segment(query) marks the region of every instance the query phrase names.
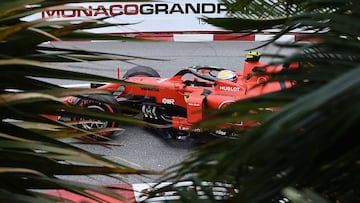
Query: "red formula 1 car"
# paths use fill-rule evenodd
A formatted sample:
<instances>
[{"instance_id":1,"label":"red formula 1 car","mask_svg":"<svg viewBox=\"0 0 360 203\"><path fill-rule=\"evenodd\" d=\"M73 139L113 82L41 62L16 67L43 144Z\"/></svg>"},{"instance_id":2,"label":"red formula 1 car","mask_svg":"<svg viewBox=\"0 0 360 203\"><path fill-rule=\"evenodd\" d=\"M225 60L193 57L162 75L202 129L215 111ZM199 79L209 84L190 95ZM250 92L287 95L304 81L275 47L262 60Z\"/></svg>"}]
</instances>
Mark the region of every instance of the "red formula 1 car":
<instances>
[{"instance_id":1,"label":"red formula 1 car","mask_svg":"<svg viewBox=\"0 0 360 203\"><path fill-rule=\"evenodd\" d=\"M70 97L64 101L76 105L85 106L90 109L112 112L118 111L106 103L118 103L137 110L142 113L143 120L150 123L168 126L167 128L163 128L153 129L166 138L184 138L202 131L201 129L192 129L194 125L206 117L209 109L220 109L236 101L272 92L293 86L290 81L280 83L275 82L253 88L254 86L267 80L266 76L256 77L250 77L251 74L258 71L277 71L283 67L271 67L263 68L265 64L259 62L260 54L257 52L250 52L247 56L243 72L237 72L217 67L209 66L194 66L183 69L170 78L162 78L153 68L142 66L137 66L127 71L122 78L125 81L140 85L124 85L111 83L102 85L96 88L111 91L114 97L103 98L106 102L101 103L96 101L100 96L91 96L94 100L82 98ZM116 123L107 121L103 122L84 123L79 126L85 129L89 129L111 127L115 127ZM224 129L220 128L209 133L216 136L232 136ZM243 127L257 125L253 122L242 121L231 125L238 127Z\"/></svg>"}]
</instances>

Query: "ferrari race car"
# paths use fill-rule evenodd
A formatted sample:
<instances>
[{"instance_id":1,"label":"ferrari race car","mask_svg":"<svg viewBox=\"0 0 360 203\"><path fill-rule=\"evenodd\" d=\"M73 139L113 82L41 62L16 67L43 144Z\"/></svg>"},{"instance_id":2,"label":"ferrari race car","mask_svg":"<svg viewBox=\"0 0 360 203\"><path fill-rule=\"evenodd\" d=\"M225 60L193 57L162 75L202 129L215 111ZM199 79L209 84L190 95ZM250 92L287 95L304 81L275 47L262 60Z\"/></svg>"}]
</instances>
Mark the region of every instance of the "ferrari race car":
<instances>
[{"instance_id":1,"label":"ferrari race car","mask_svg":"<svg viewBox=\"0 0 360 203\"><path fill-rule=\"evenodd\" d=\"M202 129L193 128L194 125L205 118L210 109L221 109L234 102L259 95L281 90L292 86L291 81L267 83L266 85L256 86L268 79L267 76L252 76L254 72L265 71L277 71L283 68L271 66L264 68L265 64L258 61L261 55L257 52L250 52L247 56L244 64L244 68L242 72L238 72L218 67L210 66L192 66L181 70L173 76L169 78L162 78L157 71L152 68L144 66L137 66L130 69L123 75L122 79L130 84L117 84L113 83L98 85L95 88L111 91L113 97L106 97L98 95L85 97L69 97L65 99L66 103L83 106L89 109L117 113L119 109L114 109L110 104L120 104L136 110L141 113L142 119L146 122L167 127L152 129L165 138L174 138L183 139L198 133L204 133ZM117 123L108 121L96 121L92 122L83 122L79 126L84 129L90 129L116 127ZM239 121L238 123L228 124L232 127L242 128L257 125L256 121ZM230 131L220 127L220 128L208 133L214 136L232 136ZM105 102L99 102L100 99Z\"/></svg>"}]
</instances>

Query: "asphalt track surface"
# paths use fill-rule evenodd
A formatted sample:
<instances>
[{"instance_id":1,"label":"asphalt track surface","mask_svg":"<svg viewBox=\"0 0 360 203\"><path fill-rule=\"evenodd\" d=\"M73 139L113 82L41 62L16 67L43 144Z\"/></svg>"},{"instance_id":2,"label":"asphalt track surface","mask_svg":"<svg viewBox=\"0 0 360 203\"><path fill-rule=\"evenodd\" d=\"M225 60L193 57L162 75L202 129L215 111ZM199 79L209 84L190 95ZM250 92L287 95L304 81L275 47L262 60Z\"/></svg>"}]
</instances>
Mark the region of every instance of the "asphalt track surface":
<instances>
[{"instance_id":1,"label":"asphalt track surface","mask_svg":"<svg viewBox=\"0 0 360 203\"><path fill-rule=\"evenodd\" d=\"M122 76L127 70L136 65L143 65L152 67L159 72L162 77L170 77L178 71L183 68L194 65L210 65L229 68L229 69L241 71L245 55L250 50L255 50L264 53L278 53L280 49L274 46L256 49L262 42L224 41L198 42L141 42L119 41L100 41L96 42L73 42L53 43L45 46L52 46L103 52L110 54L120 54L124 56L111 61L67 63L58 64L58 69L63 69L100 75L117 78L117 70L119 67ZM198 144L190 141L176 140L165 140L141 127L135 126L122 126L125 130L115 134L113 142L123 145L121 146L108 147L89 145L76 145L80 147L94 153L103 155L107 158L139 169L147 169L160 171L179 163L188 157ZM103 185L127 183L127 184L156 182L159 176L150 176L144 177L129 175L131 176L118 176L120 180L103 176L79 177L65 177L63 178L95 184ZM45 79L47 81L62 85L69 85L86 84L86 81L72 81ZM262 62L272 60L269 58L262 58Z\"/></svg>"}]
</instances>

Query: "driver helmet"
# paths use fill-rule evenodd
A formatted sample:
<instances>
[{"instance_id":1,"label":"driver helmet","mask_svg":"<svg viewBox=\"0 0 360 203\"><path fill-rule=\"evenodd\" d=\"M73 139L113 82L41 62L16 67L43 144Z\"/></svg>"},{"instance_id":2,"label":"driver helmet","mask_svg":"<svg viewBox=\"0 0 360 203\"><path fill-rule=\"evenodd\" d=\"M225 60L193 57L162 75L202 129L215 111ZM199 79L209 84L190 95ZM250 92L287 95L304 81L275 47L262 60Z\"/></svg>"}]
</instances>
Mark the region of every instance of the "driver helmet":
<instances>
[{"instance_id":1,"label":"driver helmet","mask_svg":"<svg viewBox=\"0 0 360 203\"><path fill-rule=\"evenodd\" d=\"M235 72L230 70L222 70L218 72L217 77L218 78L223 80L227 80L233 82L235 82L237 78L237 76Z\"/></svg>"},{"instance_id":2,"label":"driver helmet","mask_svg":"<svg viewBox=\"0 0 360 203\"><path fill-rule=\"evenodd\" d=\"M246 54L246 58L245 61L249 61L258 62L260 60L261 54L260 52L254 51L250 51L250 52Z\"/></svg>"}]
</instances>

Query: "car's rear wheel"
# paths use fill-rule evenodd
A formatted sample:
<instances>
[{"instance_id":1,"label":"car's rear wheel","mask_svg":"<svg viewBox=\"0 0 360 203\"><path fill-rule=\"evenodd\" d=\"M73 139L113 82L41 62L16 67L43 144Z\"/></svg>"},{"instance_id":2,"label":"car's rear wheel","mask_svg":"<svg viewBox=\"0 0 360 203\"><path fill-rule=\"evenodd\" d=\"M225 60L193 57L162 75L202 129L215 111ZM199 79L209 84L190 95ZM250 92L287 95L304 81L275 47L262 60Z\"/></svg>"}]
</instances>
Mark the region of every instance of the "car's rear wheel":
<instances>
[{"instance_id":1,"label":"car's rear wheel","mask_svg":"<svg viewBox=\"0 0 360 203\"><path fill-rule=\"evenodd\" d=\"M117 103L115 99L116 98L111 97L96 95L92 95L87 98L79 98L77 102L75 103L76 105L84 107L91 111L105 112L114 113L119 113L118 109L114 108L112 104L116 104ZM118 125L115 121L98 119L93 119L78 117L73 118L73 120L78 122L77 127L89 131L98 129L113 128L117 127ZM89 136L97 140L103 140L111 136L114 132L115 131L105 131L107 132L102 132L94 134L88 135Z\"/></svg>"},{"instance_id":2,"label":"car's rear wheel","mask_svg":"<svg viewBox=\"0 0 360 203\"><path fill-rule=\"evenodd\" d=\"M156 77L160 77L159 73L157 71L150 67L144 66L136 66L130 69L124 74L123 79L125 79L134 76L141 76Z\"/></svg>"}]
</instances>

